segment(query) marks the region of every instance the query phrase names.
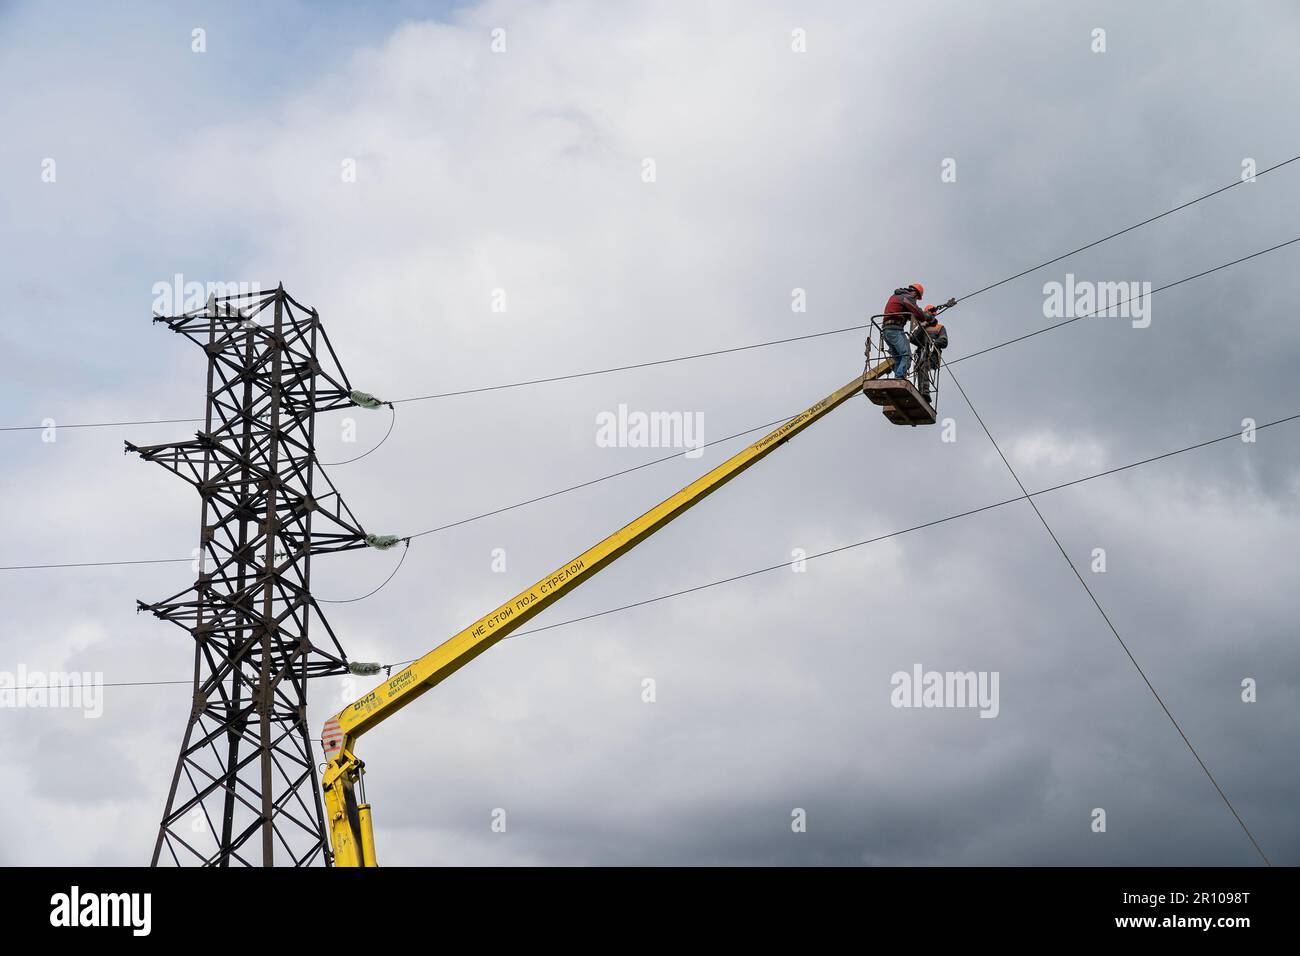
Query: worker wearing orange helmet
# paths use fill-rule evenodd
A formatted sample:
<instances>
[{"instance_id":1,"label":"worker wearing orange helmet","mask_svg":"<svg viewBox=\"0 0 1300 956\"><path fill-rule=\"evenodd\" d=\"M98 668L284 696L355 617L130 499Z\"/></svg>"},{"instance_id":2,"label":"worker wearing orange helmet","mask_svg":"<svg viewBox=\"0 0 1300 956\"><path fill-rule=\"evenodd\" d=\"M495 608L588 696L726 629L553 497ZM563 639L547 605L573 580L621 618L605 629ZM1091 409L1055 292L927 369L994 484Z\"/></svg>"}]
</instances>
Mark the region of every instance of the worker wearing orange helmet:
<instances>
[{"instance_id":1,"label":"worker wearing orange helmet","mask_svg":"<svg viewBox=\"0 0 1300 956\"><path fill-rule=\"evenodd\" d=\"M945 306L939 305L930 305L925 308L926 320L914 328L909 341L919 350L917 383L921 395L928 403L931 393L931 379L937 374L941 364L941 352L948 347L949 340L947 331L943 323L938 320L937 315Z\"/></svg>"},{"instance_id":2,"label":"worker wearing orange helmet","mask_svg":"<svg viewBox=\"0 0 1300 956\"><path fill-rule=\"evenodd\" d=\"M913 282L907 286L895 289L883 309L882 330L884 342L894 360L893 377L897 379L906 379L911 359L911 351L908 339L907 327L912 319L923 325L929 317L919 304L924 295L924 286L919 282Z\"/></svg>"}]
</instances>

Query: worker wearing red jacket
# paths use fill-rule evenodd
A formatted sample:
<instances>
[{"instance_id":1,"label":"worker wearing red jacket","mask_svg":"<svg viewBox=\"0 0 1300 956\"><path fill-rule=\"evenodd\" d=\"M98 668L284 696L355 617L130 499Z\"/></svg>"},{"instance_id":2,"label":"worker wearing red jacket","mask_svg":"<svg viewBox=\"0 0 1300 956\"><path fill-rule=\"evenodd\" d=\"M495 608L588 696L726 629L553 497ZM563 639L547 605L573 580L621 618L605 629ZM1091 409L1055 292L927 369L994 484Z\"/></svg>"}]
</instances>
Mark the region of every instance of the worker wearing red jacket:
<instances>
[{"instance_id":1,"label":"worker wearing red jacket","mask_svg":"<svg viewBox=\"0 0 1300 956\"><path fill-rule=\"evenodd\" d=\"M895 289L883 309L882 330L884 342L894 361L892 378L905 379L909 369L911 357L907 328L912 318L923 325L929 317L919 304L924 294L924 286L919 282L914 282L907 286Z\"/></svg>"}]
</instances>

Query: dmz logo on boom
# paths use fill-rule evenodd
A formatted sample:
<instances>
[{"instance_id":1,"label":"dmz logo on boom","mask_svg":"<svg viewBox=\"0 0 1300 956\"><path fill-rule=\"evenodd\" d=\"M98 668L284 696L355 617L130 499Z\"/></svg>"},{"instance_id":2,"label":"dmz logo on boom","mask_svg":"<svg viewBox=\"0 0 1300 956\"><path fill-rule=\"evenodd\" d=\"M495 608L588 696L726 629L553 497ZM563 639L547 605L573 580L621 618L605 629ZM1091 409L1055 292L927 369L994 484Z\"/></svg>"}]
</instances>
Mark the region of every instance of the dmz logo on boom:
<instances>
[{"instance_id":1,"label":"dmz logo on boom","mask_svg":"<svg viewBox=\"0 0 1300 956\"><path fill-rule=\"evenodd\" d=\"M1079 318L1092 316L1131 318L1133 328L1147 328L1151 323L1150 300L1152 292L1151 282L1126 281L1096 282L1085 280L1076 281L1074 273L1066 273L1065 282L1051 281L1043 285L1044 302L1043 313L1048 319Z\"/></svg>"},{"instance_id":2,"label":"dmz logo on boom","mask_svg":"<svg viewBox=\"0 0 1300 956\"><path fill-rule=\"evenodd\" d=\"M129 927L136 937L151 935L151 893L82 893L77 885L73 885L68 893L57 893L51 897L50 925L57 928L100 927Z\"/></svg>"}]
</instances>

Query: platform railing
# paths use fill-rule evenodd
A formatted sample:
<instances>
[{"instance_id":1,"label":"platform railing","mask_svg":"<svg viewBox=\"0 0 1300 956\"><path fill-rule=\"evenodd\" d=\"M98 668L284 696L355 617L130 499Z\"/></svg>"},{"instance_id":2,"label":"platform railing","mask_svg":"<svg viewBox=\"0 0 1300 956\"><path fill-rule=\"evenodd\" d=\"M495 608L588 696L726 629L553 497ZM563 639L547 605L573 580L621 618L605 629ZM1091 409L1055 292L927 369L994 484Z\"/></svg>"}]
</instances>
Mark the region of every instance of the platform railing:
<instances>
[{"instance_id":1,"label":"platform railing","mask_svg":"<svg viewBox=\"0 0 1300 956\"><path fill-rule=\"evenodd\" d=\"M911 359L906 377L933 408L938 409L939 370L941 365L940 353L919 321L909 314L903 329L909 340ZM865 346L866 366L869 370L883 361L892 361L893 356L883 337L883 328L881 321L887 316L883 313L871 316L871 328ZM893 377L892 366L891 371L887 377Z\"/></svg>"}]
</instances>

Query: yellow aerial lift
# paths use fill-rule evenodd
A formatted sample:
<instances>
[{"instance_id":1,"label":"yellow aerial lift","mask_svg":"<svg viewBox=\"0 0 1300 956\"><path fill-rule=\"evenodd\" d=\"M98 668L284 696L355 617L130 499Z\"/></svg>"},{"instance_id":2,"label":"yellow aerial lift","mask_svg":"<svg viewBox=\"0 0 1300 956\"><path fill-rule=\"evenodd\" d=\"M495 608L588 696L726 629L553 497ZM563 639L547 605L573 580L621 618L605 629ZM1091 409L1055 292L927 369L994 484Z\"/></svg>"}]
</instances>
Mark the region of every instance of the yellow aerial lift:
<instances>
[{"instance_id":1,"label":"yellow aerial lift","mask_svg":"<svg viewBox=\"0 0 1300 956\"><path fill-rule=\"evenodd\" d=\"M376 866L370 805L364 799L364 763L355 756L358 738L408 705L662 527L859 392L866 392L878 404L883 396L873 387L893 367L889 359L873 365L873 348L868 344L869 363L863 374L820 401L519 594L492 611L326 721L321 738L326 757L322 785L335 865L342 866ZM907 380L894 380L897 392L916 393ZM934 421L933 409L928 410L929 423Z\"/></svg>"}]
</instances>

